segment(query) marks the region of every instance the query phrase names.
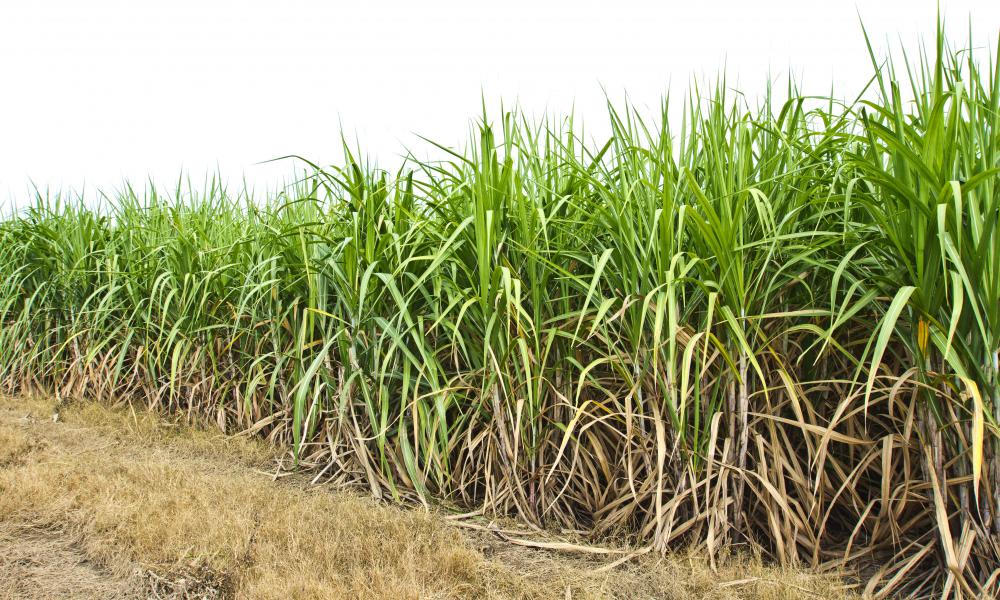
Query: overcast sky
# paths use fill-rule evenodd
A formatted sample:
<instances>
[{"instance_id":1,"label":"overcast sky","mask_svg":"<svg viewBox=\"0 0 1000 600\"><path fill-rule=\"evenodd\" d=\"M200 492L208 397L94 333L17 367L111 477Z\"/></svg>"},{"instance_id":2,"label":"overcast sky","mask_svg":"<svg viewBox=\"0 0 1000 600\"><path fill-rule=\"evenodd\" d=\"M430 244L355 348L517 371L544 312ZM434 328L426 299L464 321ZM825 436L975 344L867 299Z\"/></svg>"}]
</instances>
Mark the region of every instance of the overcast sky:
<instances>
[{"instance_id":1,"label":"overcast sky","mask_svg":"<svg viewBox=\"0 0 1000 600\"><path fill-rule=\"evenodd\" d=\"M757 95L768 78L794 72L807 92L826 93L834 81L837 95L853 95L872 73L858 22L859 12L880 51L933 36L936 0L838 2L805 0L777 2L690 0L683 2L510 0L503 2L383 0L359 2L258 1L0 0L0 204L26 196L31 182L54 188L112 188L126 179L170 182L183 170L198 178L218 168L232 182L245 178L257 187L276 185L292 165L255 163L294 152L326 163L338 159L340 129L383 165L394 168L404 147L420 148L417 133L447 144L461 144L484 95L490 107L517 102L530 114L575 112L593 132L605 124L604 93L654 111L668 86L677 97L692 78L711 78L725 66L730 83ZM970 26L977 44L995 49L1000 22L1000 2L945 0L949 32L963 44Z\"/></svg>"}]
</instances>

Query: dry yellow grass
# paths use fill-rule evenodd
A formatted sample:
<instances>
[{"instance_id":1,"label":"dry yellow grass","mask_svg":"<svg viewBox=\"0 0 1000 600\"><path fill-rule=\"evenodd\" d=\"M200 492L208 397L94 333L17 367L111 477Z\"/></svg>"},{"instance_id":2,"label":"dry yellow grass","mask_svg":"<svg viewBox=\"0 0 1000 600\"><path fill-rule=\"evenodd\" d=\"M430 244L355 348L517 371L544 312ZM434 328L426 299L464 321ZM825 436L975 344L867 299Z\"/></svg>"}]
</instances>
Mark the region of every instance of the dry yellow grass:
<instances>
[{"instance_id":1,"label":"dry yellow grass","mask_svg":"<svg viewBox=\"0 0 1000 600\"><path fill-rule=\"evenodd\" d=\"M694 555L665 558L646 555L613 570L597 570L615 557L584 557L510 545L488 533L460 530L434 511L388 506L350 492L311 487L295 477L275 481L264 473L276 455L262 442L223 436L163 422L149 415L87 403L59 406L45 399L0 399L0 552L0 598L55 597L98 598L164 597L457 599L462 598L844 598L843 584L834 577L764 567L752 560L728 560L715 572Z\"/></svg>"}]
</instances>

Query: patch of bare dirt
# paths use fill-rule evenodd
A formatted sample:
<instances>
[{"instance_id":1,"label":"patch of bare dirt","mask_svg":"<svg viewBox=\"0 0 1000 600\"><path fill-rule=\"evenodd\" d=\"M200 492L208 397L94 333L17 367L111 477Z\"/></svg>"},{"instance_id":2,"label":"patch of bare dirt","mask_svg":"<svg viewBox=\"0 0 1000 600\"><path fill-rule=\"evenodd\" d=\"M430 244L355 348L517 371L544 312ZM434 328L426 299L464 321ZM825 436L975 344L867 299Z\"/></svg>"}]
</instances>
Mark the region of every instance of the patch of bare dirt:
<instances>
[{"instance_id":1,"label":"patch of bare dirt","mask_svg":"<svg viewBox=\"0 0 1000 600\"><path fill-rule=\"evenodd\" d=\"M135 581L117 577L90 561L82 550L65 534L56 530L27 527L15 527L8 526L0 528L0 599L49 600L56 598L71 600L110 600L139 598L139 593Z\"/></svg>"}]
</instances>

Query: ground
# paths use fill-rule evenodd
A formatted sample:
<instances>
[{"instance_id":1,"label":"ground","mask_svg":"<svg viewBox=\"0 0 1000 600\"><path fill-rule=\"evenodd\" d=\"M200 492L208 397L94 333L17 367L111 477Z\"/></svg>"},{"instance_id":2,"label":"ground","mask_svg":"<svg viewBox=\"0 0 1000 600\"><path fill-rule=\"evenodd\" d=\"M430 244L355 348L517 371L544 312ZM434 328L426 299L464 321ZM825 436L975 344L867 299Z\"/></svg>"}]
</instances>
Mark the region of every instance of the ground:
<instances>
[{"instance_id":1,"label":"ground","mask_svg":"<svg viewBox=\"0 0 1000 600\"><path fill-rule=\"evenodd\" d=\"M583 551L578 541L517 529L505 537L490 531L490 522L453 519L440 509L389 506L351 491L311 485L304 476L273 477L276 453L261 442L177 425L142 412L84 402L67 403L45 398L0 398L0 598L102 598L365 598L369 599L550 598L721 598L725 599L844 598L849 588L838 577L764 566L752 559L726 559L714 570L695 553L665 557L651 553L629 558L627 547L606 555Z\"/></svg>"}]
</instances>

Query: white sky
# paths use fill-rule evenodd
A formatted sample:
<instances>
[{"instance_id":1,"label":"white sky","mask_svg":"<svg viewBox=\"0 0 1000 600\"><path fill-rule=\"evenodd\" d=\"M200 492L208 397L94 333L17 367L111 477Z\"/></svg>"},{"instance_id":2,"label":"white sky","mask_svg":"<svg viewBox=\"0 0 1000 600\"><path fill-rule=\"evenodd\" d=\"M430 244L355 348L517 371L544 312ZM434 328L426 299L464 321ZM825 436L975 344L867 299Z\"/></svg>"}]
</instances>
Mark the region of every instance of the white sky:
<instances>
[{"instance_id":1,"label":"white sky","mask_svg":"<svg viewBox=\"0 0 1000 600\"><path fill-rule=\"evenodd\" d=\"M858 20L859 12L880 51L933 36L937 0L838 2L834 0L747 1L689 0L684 2L559 0L310 2L305 0L279 1L0 0L0 206L25 198L32 183L53 188L115 188L126 178L142 183L148 176L168 186L183 169L197 180L218 168L232 183L244 178L259 188L275 186L292 171L292 164L254 164L293 152L325 163L338 160L340 128L383 166L395 168L404 146L422 148L414 132L454 146L464 142L470 121L479 115L481 93L497 117L500 100L519 103L528 114L576 112L591 134L605 126L604 89L616 100L627 91L631 102L654 111L668 86L677 98L692 78L713 78L723 67L745 92L758 94L768 77L794 72L807 92L826 93L834 81L837 95L853 95L871 74ZM942 0L952 40L963 44L970 25L976 44L995 49L1000 21L1000 2Z\"/></svg>"}]
</instances>

